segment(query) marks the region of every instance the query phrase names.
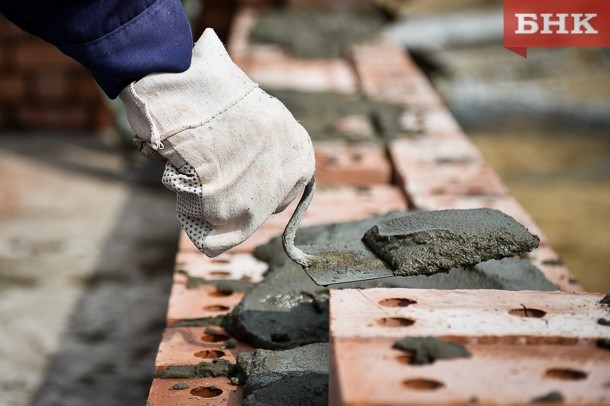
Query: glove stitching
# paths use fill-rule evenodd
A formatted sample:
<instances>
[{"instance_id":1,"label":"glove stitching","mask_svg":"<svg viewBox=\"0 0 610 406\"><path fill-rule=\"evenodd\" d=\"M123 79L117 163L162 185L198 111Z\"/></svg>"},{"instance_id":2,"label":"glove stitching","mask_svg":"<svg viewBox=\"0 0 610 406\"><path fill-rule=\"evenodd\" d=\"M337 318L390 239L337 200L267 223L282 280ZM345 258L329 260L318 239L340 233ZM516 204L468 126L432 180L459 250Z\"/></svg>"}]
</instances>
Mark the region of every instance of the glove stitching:
<instances>
[{"instance_id":1,"label":"glove stitching","mask_svg":"<svg viewBox=\"0 0 610 406\"><path fill-rule=\"evenodd\" d=\"M157 142L162 146L161 140L164 140L183 131L200 127L208 123L224 113L247 97L251 93L259 87L258 83L253 83L251 88L247 90L248 91L228 104L222 109L204 121L198 123L186 125L177 129L174 129L158 136L159 141ZM152 141L152 135L151 137L151 143Z\"/></svg>"},{"instance_id":2,"label":"glove stitching","mask_svg":"<svg viewBox=\"0 0 610 406\"><path fill-rule=\"evenodd\" d=\"M136 82L129 84L129 90L133 97L136 103L144 113L144 115L148 123L151 139L149 143L153 149L157 150L159 149L163 149L163 146L161 142L161 138L157 132L156 127L152 119L148 106L140 95L137 94L134 84Z\"/></svg>"}]
</instances>

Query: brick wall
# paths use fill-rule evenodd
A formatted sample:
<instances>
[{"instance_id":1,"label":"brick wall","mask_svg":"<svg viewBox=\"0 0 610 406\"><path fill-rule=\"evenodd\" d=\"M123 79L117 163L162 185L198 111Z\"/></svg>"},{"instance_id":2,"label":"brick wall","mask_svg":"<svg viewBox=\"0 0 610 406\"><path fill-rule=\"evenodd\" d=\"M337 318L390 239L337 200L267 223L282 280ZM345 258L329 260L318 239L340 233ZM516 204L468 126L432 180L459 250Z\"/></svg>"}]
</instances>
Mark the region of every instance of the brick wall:
<instances>
[{"instance_id":1,"label":"brick wall","mask_svg":"<svg viewBox=\"0 0 610 406\"><path fill-rule=\"evenodd\" d=\"M101 92L90 75L84 68L49 44L22 31L4 18L0 16L0 130L40 130L44 129L59 130L89 130L101 128L112 124L112 117L104 103Z\"/></svg>"}]
</instances>

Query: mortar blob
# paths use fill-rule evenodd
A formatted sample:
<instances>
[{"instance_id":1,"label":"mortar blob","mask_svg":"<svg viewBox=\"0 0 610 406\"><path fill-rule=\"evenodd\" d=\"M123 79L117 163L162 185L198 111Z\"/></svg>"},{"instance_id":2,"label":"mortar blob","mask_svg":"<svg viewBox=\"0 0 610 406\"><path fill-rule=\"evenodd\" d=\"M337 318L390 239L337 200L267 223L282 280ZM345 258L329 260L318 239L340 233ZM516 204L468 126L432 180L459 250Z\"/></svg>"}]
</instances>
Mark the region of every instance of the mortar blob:
<instances>
[{"instance_id":1,"label":"mortar blob","mask_svg":"<svg viewBox=\"0 0 610 406\"><path fill-rule=\"evenodd\" d=\"M416 213L382 222L373 227L364 234L363 240L370 249L390 264L396 276L429 275L439 272L446 272L458 266L471 266L487 260L500 259L531 251L539 245L539 239L511 217L498 210L490 209L472 209L468 210L447 210Z\"/></svg>"},{"instance_id":2,"label":"mortar blob","mask_svg":"<svg viewBox=\"0 0 610 406\"><path fill-rule=\"evenodd\" d=\"M328 404L328 383L329 375L328 344L312 344L289 350L278 351L262 350L257 350L253 353L240 353L237 357L238 374L241 382L246 381L243 390L244 397L242 405L253 406L282 405L299 405L324 406Z\"/></svg>"},{"instance_id":3,"label":"mortar blob","mask_svg":"<svg viewBox=\"0 0 610 406\"><path fill-rule=\"evenodd\" d=\"M276 238L255 250L255 256L269 264L269 270L265 278L243 297L241 302L223 322L223 326L230 334L259 348L272 349L285 349L328 340L328 290L313 283L300 266L290 260L284 252L280 238ZM491 289L514 290L556 290L557 288L546 279L541 271L527 259L506 258L500 261L490 261L467 268L455 268L446 273L441 273L430 276L423 275L403 277L392 277L383 279L334 285L335 289L389 287L431 289ZM383 215L346 223L320 225L300 229L296 238L297 244L325 244L331 242L352 241L359 238L369 229L380 222L404 216L406 212L393 212Z\"/></svg>"}]
</instances>

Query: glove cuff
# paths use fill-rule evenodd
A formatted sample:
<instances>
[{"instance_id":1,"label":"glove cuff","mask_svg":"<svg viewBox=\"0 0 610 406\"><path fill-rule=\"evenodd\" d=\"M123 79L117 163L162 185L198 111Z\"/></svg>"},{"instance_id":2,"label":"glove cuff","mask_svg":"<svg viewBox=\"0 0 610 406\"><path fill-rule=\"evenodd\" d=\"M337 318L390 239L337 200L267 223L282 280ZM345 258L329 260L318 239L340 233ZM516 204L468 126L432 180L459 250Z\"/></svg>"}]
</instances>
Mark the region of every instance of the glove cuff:
<instances>
[{"instance_id":1,"label":"glove cuff","mask_svg":"<svg viewBox=\"0 0 610 406\"><path fill-rule=\"evenodd\" d=\"M120 92L119 96L125 105L129 122L139 138L148 142L153 149L163 149L162 141L179 132L201 126L230 108L259 86L250 80L242 70L233 63L223 45L212 29L206 29L194 47L191 65L187 71L179 73L168 73L152 74L132 83Z\"/></svg>"}]
</instances>

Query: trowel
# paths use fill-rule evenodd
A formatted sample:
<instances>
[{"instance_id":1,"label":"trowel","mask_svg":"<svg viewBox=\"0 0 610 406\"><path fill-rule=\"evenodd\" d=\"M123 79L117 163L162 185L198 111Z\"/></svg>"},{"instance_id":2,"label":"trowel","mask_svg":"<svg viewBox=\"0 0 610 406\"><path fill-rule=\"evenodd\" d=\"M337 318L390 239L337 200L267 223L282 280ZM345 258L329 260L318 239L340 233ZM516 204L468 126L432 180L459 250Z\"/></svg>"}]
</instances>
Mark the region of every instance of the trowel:
<instances>
[{"instance_id":1,"label":"trowel","mask_svg":"<svg viewBox=\"0 0 610 406\"><path fill-rule=\"evenodd\" d=\"M421 211L381 222L364 233L362 240L342 241L327 244L295 246L295 234L315 193L315 177L306 186L304 193L282 236L283 246L288 257L300 265L316 284L325 286L334 284L384 278L395 276L429 275L459 267L467 267L493 259L500 259L528 252L538 246L540 240L512 217L498 210L486 208L458 210Z\"/></svg>"},{"instance_id":2,"label":"trowel","mask_svg":"<svg viewBox=\"0 0 610 406\"><path fill-rule=\"evenodd\" d=\"M296 232L313 198L316 186L315 177L312 177L306 186L298 205L286 227L282 236L283 248L290 259L300 265L309 276L317 285L326 286L334 284L352 282L390 277L394 276L392 268L374 253L360 240L336 242L328 244L295 246L295 240Z\"/></svg>"}]
</instances>

